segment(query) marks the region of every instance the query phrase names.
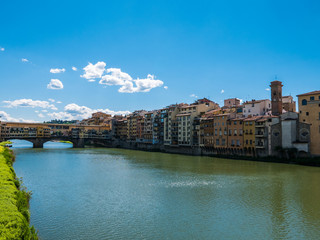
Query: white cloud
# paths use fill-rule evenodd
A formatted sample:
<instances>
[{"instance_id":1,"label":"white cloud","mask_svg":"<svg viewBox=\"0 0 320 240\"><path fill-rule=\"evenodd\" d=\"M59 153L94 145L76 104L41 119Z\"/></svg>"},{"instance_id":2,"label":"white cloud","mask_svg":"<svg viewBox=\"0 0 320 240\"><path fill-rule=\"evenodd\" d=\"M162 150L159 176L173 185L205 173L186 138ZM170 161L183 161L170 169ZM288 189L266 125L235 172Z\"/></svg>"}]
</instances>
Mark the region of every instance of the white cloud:
<instances>
[{"instance_id":1,"label":"white cloud","mask_svg":"<svg viewBox=\"0 0 320 240\"><path fill-rule=\"evenodd\" d=\"M110 68L106 70L107 74L107 75L102 76L101 80L98 82L101 84L110 85L108 86L117 85L121 85L121 86L125 85L126 80L127 81L131 81L133 80L131 76L128 74L124 72L122 72L120 68Z\"/></svg>"},{"instance_id":2,"label":"white cloud","mask_svg":"<svg viewBox=\"0 0 320 240\"><path fill-rule=\"evenodd\" d=\"M48 99L48 100L53 103L54 101L55 103L55 100L51 98Z\"/></svg>"},{"instance_id":3,"label":"white cloud","mask_svg":"<svg viewBox=\"0 0 320 240\"><path fill-rule=\"evenodd\" d=\"M88 107L84 106L80 106L74 103L70 104L69 104L64 107L64 112L60 112L48 113L48 117L49 116L53 119L73 120L80 120L82 119L91 117L92 113L98 112L102 112L113 115L119 115L117 114L125 115L131 113L128 111L114 111L107 109L92 109Z\"/></svg>"},{"instance_id":4,"label":"white cloud","mask_svg":"<svg viewBox=\"0 0 320 240\"><path fill-rule=\"evenodd\" d=\"M101 61L102 62L97 62L97 63L93 65L94 64L90 63L85 67L82 69L86 72L82 75L79 76L88 80L92 80L96 78L101 78L105 70L106 64L105 62Z\"/></svg>"},{"instance_id":5,"label":"white cloud","mask_svg":"<svg viewBox=\"0 0 320 240\"><path fill-rule=\"evenodd\" d=\"M163 81L154 79L154 75L148 74L147 78L145 79L138 79L133 81L135 82L137 86L138 87L133 89L134 91L132 92L148 92L152 89L157 87L161 87L163 85Z\"/></svg>"},{"instance_id":6,"label":"white cloud","mask_svg":"<svg viewBox=\"0 0 320 240\"><path fill-rule=\"evenodd\" d=\"M222 88L221 93L222 94L225 92Z\"/></svg>"},{"instance_id":7,"label":"white cloud","mask_svg":"<svg viewBox=\"0 0 320 240\"><path fill-rule=\"evenodd\" d=\"M269 91L270 91L270 88L267 88L264 90Z\"/></svg>"},{"instance_id":8,"label":"white cloud","mask_svg":"<svg viewBox=\"0 0 320 240\"><path fill-rule=\"evenodd\" d=\"M36 122L32 120L26 120L22 118L14 118L10 116L11 115L3 111L0 111L0 119L1 121L14 122Z\"/></svg>"},{"instance_id":9,"label":"white cloud","mask_svg":"<svg viewBox=\"0 0 320 240\"><path fill-rule=\"evenodd\" d=\"M48 111L49 110L44 110L46 109L42 110L42 112L47 113Z\"/></svg>"},{"instance_id":10,"label":"white cloud","mask_svg":"<svg viewBox=\"0 0 320 240\"><path fill-rule=\"evenodd\" d=\"M39 113L38 109L37 111L36 109L35 113Z\"/></svg>"},{"instance_id":11,"label":"white cloud","mask_svg":"<svg viewBox=\"0 0 320 240\"><path fill-rule=\"evenodd\" d=\"M154 88L163 86L163 81L155 79L154 75L148 74L146 78L142 79L136 78L138 79L133 79L128 73L122 72L120 68L111 68L105 69L107 63L100 61L95 64L89 63L87 66L83 68L85 72L81 77L86 79L90 82L94 82L100 78L99 83L100 84L108 86L122 86L118 90L118 92L124 93L147 92ZM168 87L166 86L163 88L168 89ZM103 74L106 72L105 76Z\"/></svg>"},{"instance_id":12,"label":"white cloud","mask_svg":"<svg viewBox=\"0 0 320 240\"><path fill-rule=\"evenodd\" d=\"M148 74L147 78L143 79L139 79L139 78L135 80L127 73L121 71L121 69L117 68L110 68L106 70L107 74L103 76L99 82L100 84L105 85L111 86L114 85L121 86L118 90L119 92L124 93L146 92L148 92L152 89L163 85L163 81L154 79L154 75Z\"/></svg>"},{"instance_id":13,"label":"white cloud","mask_svg":"<svg viewBox=\"0 0 320 240\"><path fill-rule=\"evenodd\" d=\"M24 62L29 62L29 60L25 58L22 58L21 61Z\"/></svg>"},{"instance_id":14,"label":"white cloud","mask_svg":"<svg viewBox=\"0 0 320 240\"><path fill-rule=\"evenodd\" d=\"M79 70L76 68L77 67L72 66L72 70L75 71Z\"/></svg>"},{"instance_id":15,"label":"white cloud","mask_svg":"<svg viewBox=\"0 0 320 240\"><path fill-rule=\"evenodd\" d=\"M0 51L5 51L5 48L1 47L0 46Z\"/></svg>"},{"instance_id":16,"label":"white cloud","mask_svg":"<svg viewBox=\"0 0 320 240\"><path fill-rule=\"evenodd\" d=\"M163 86L165 87L163 88L167 90L168 88L168 86Z\"/></svg>"},{"instance_id":17,"label":"white cloud","mask_svg":"<svg viewBox=\"0 0 320 240\"><path fill-rule=\"evenodd\" d=\"M63 86L62 82L58 79L51 79L50 83L47 85L48 90L49 89L56 90L63 89L64 86Z\"/></svg>"},{"instance_id":18,"label":"white cloud","mask_svg":"<svg viewBox=\"0 0 320 240\"><path fill-rule=\"evenodd\" d=\"M21 107L28 107L35 108L37 107L47 109L57 110L57 108L52 104L47 101L36 100L28 99L16 99L18 100L10 101L2 101L8 105L4 106L8 108Z\"/></svg>"},{"instance_id":19,"label":"white cloud","mask_svg":"<svg viewBox=\"0 0 320 240\"><path fill-rule=\"evenodd\" d=\"M38 117L42 118L46 117L41 113L40 114L39 112Z\"/></svg>"},{"instance_id":20,"label":"white cloud","mask_svg":"<svg viewBox=\"0 0 320 240\"><path fill-rule=\"evenodd\" d=\"M58 104L59 104L63 103L60 101L55 102Z\"/></svg>"},{"instance_id":21,"label":"white cloud","mask_svg":"<svg viewBox=\"0 0 320 240\"><path fill-rule=\"evenodd\" d=\"M190 97L197 98L198 98L198 96L194 94L191 94Z\"/></svg>"},{"instance_id":22,"label":"white cloud","mask_svg":"<svg viewBox=\"0 0 320 240\"><path fill-rule=\"evenodd\" d=\"M62 69L57 68L53 69L52 67L50 70L50 73L60 73L65 72L65 68L60 68Z\"/></svg>"}]
</instances>

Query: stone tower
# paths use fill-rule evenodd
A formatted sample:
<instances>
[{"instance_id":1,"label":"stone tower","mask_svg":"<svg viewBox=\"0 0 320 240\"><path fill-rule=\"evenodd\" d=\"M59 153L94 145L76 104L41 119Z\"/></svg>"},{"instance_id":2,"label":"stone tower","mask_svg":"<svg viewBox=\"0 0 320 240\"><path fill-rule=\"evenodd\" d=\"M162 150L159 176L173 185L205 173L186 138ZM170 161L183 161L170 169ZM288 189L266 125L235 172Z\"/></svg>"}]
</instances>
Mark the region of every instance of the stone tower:
<instances>
[{"instance_id":1,"label":"stone tower","mask_svg":"<svg viewBox=\"0 0 320 240\"><path fill-rule=\"evenodd\" d=\"M282 114L282 108L283 110L282 103L282 88L283 86L281 81L273 81L270 86L271 88L271 97L272 111L272 115L278 116Z\"/></svg>"}]
</instances>

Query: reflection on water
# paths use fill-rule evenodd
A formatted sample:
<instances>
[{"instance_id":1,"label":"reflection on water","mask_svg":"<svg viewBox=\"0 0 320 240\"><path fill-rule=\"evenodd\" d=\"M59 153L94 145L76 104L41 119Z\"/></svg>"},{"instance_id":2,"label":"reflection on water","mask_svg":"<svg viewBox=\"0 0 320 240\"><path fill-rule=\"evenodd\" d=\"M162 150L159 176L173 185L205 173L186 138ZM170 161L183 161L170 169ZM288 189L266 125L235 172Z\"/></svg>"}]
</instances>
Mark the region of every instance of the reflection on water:
<instances>
[{"instance_id":1,"label":"reflection on water","mask_svg":"<svg viewBox=\"0 0 320 240\"><path fill-rule=\"evenodd\" d=\"M42 239L319 239L320 233L320 189L318 184L320 180L320 169L316 168L301 166L220 159L114 149L71 149L16 149L17 160L14 167L18 176L22 176L25 184L33 193L31 204L31 221L39 231Z\"/></svg>"}]
</instances>

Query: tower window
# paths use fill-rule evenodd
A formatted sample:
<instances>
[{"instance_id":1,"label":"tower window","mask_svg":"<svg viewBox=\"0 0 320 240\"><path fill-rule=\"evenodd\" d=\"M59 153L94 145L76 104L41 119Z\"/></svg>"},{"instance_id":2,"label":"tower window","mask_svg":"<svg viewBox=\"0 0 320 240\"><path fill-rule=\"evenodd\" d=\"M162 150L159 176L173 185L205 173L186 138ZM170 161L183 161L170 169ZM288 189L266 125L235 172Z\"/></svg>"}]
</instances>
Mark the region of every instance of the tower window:
<instances>
[{"instance_id":1,"label":"tower window","mask_svg":"<svg viewBox=\"0 0 320 240\"><path fill-rule=\"evenodd\" d=\"M309 116L309 112L306 112L306 116Z\"/></svg>"},{"instance_id":2,"label":"tower window","mask_svg":"<svg viewBox=\"0 0 320 240\"><path fill-rule=\"evenodd\" d=\"M307 100L305 99L302 100L302 105L307 105Z\"/></svg>"}]
</instances>

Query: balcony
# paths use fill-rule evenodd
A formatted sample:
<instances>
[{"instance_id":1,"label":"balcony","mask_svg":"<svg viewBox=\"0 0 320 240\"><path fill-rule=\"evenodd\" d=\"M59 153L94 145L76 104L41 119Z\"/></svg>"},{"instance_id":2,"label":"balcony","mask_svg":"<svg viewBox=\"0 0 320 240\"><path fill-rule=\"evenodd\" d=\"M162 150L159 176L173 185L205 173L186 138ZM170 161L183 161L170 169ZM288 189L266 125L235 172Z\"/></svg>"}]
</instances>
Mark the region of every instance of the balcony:
<instances>
[{"instance_id":1,"label":"balcony","mask_svg":"<svg viewBox=\"0 0 320 240\"><path fill-rule=\"evenodd\" d=\"M264 149L265 147L265 146L264 142L259 142L254 146L258 149Z\"/></svg>"},{"instance_id":2,"label":"balcony","mask_svg":"<svg viewBox=\"0 0 320 240\"><path fill-rule=\"evenodd\" d=\"M267 134L264 132L258 131L260 132L257 132L255 136L258 137L267 137Z\"/></svg>"}]
</instances>

